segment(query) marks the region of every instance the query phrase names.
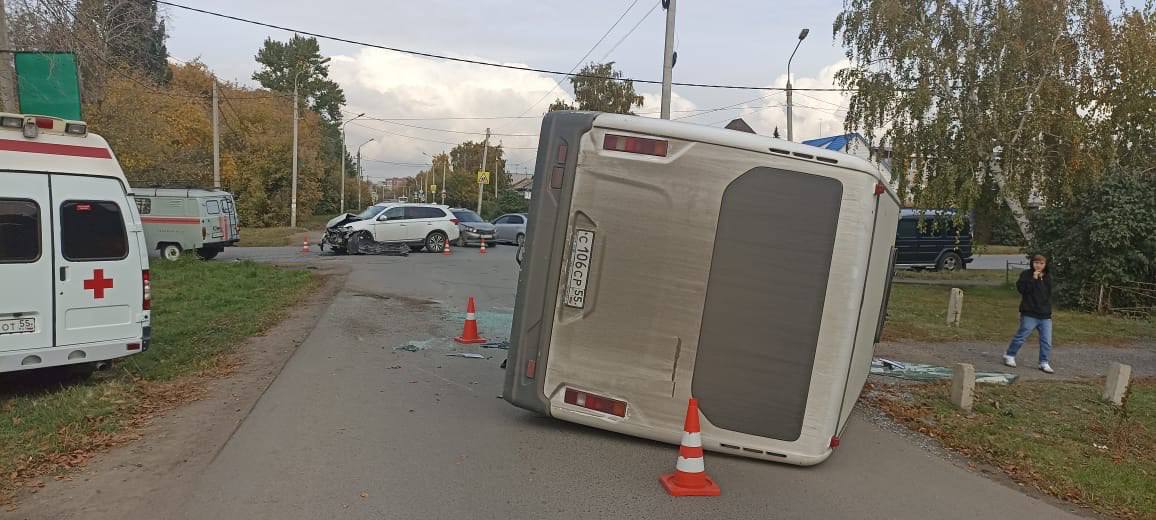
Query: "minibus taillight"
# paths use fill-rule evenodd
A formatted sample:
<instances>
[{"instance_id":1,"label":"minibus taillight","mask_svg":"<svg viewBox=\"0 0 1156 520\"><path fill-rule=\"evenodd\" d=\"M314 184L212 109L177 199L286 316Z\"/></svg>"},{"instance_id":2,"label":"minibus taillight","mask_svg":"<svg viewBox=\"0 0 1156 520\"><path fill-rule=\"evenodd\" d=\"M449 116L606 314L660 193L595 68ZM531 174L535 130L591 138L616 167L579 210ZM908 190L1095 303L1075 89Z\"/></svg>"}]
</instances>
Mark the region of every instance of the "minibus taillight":
<instances>
[{"instance_id":1,"label":"minibus taillight","mask_svg":"<svg viewBox=\"0 0 1156 520\"><path fill-rule=\"evenodd\" d=\"M151 310L151 293L150 274L149 270L142 270L142 306L143 310Z\"/></svg>"},{"instance_id":2,"label":"minibus taillight","mask_svg":"<svg viewBox=\"0 0 1156 520\"><path fill-rule=\"evenodd\" d=\"M669 141L643 138L638 137L607 134L604 138L604 149L608 150L664 157L667 156Z\"/></svg>"},{"instance_id":3,"label":"minibus taillight","mask_svg":"<svg viewBox=\"0 0 1156 520\"><path fill-rule=\"evenodd\" d=\"M620 401L573 389L567 388L564 395L564 402L573 405L620 417L624 417L627 406L625 402Z\"/></svg>"}]
</instances>

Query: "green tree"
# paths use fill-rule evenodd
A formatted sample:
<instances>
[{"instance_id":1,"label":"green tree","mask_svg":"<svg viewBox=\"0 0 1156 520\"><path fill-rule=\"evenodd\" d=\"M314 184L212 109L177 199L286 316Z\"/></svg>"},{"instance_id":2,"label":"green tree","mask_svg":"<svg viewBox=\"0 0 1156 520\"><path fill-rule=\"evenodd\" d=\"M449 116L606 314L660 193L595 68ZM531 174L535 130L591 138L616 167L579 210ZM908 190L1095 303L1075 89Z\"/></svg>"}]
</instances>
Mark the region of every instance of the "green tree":
<instances>
[{"instance_id":1,"label":"green tree","mask_svg":"<svg viewBox=\"0 0 1156 520\"><path fill-rule=\"evenodd\" d=\"M616 79L622 77L622 72L613 69L614 62L607 63L591 63L582 68L576 76L571 76L570 81L575 94L576 105L572 105L558 98L549 108L550 111L561 110L583 110L625 114L633 114L633 109L643 107L644 98L637 94L632 81Z\"/></svg>"},{"instance_id":2,"label":"green tree","mask_svg":"<svg viewBox=\"0 0 1156 520\"><path fill-rule=\"evenodd\" d=\"M116 61L134 66L155 82L163 84L170 80L171 74L168 64L168 56L165 42L167 38L165 21L159 18L156 3L151 0L107 0L103 2L111 24L122 28L124 34L108 42L111 55Z\"/></svg>"},{"instance_id":3,"label":"green tree","mask_svg":"<svg viewBox=\"0 0 1156 520\"><path fill-rule=\"evenodd\" d=\"M892 146L893 172L897 174L900 193L919 206L970 208L976 203L988 178L997 186L999 197L1010 208L1025 238L1032 237L1023 206L1034 193L1049 203L1063 203L1091 184L1104 166L1101 156L1084 142L1095 126L1085 112L1092 87L1089 79L1101 62L1102 49L1091 36L1108 18L1102 2L1085 0L848 0L833 26L852 65L836 74L839 85L854 90L846 120L847 126L859 129L873 140L883 139Z\"/></svg>"},{"instance_id":4,"label":"green tree","mask_svg":"<svg viewBox=\"0 0 1156 520\"><path fill-rule=\"evenodd\" d=\"M1130 172L1117 170L1103 177L1102 181L1069 205L1043 209L1035 218L1036 239L1031 245L1031 252L1045 254L1050 260L1050 266L1056 273L1056 295L1060 302L1067 305L1091 308L1100 305L1102 311L1114 307L1135 307L1152 304L1140 297L1145 289L1138 291L1117 291L1100 293L1101 288L1125 286L1136 282L1151 283L1156 279L1156 172Z\"/></svg>"},{"instance_id":5,"label":"green tree","mask_svg":"<svg viewBox=\"0 0 1156 520\"><path fill-rule=\"evenodd\" d=\"M346 102L345 94L338 84L328 78L328 67L323 61L316 38L294 35L287 43L267 38L255 57L261 68L251 76L264 87L274 91L289 94L293 93L294 81L296 77L299 95L311 109L319 113L330 122L341 121L341 108Z\"/></svg>"}]
</instances>

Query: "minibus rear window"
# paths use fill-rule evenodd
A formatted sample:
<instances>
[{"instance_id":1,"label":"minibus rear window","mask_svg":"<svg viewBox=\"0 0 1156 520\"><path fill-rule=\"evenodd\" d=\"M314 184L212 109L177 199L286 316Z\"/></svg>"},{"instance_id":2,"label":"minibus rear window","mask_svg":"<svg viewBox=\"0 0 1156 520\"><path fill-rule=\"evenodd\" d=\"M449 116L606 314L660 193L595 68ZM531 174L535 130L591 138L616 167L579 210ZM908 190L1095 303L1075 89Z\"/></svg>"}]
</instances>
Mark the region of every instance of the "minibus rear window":
<instances>
[{"instance_id":1,"label":"minibus rear window","mask_svg":"<svg viewBox=\"0 0 1156 520\"><path fill-rule=\"evenodd\" d=\"M83 201L71 200L63 203L60 210L62 255L69 261L119 260L127 257L128 246L123 217L119 205L110 201Z\"/></svg>"}]
</instances>

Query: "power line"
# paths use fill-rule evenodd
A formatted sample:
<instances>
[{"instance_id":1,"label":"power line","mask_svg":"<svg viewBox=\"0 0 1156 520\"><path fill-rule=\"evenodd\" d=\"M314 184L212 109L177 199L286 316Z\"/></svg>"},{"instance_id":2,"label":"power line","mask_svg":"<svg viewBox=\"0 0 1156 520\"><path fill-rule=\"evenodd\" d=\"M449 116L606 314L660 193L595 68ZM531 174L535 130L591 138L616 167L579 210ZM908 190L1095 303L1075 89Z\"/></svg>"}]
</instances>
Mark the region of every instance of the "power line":
<instances>
[{"instance_id":1,"label":"power line","mask_svg":"<svg viewBox=\"0 0 1156 520\"><path fill-rule=\"evenodd\" d=\"M764 100L778 93L776 92L767 95L733 104L704 111L700 113L688 115L676 118L673 120L678 120L696 117L719 111L735 108L745 104Z\"/></svg>"},{"instance_id":2,"label":"power line","mask_svg":"<svg viewBox=\"0 0 1156 520\"><path fill-rule=\"evenodd\" d=\"M433 165L431 164L423 164L402 162L390 161L374 159L364 158L363 156L362 161L370 161L370 162L386 164L402 166L421 167L428 167Z\"/></svg>"},{"instance_id":3,"label":"power line","mask_svg":"<svg viewBox=\"0 0 1156 520\"><path fill-rule=\"evenodd\" d=\"M524 115L540 103L561 86L562 81L571 74L583 64L585 59L601 44L614 28L618 25L640 0L634 0L602 36L586 52L575 64L563 78L559 78L555 81L555 85L521 113L520 116Z\"/></svg>"},{"instance_id":4,"label":"power line","mask_svg":"<svg viewBox=\"0 0 1156 520\"><path fill-rule=\"evenodd\" d=\"M369 117L362 117L361 119L378 121L389 124L424 130L445 132L450 133L472 135L485 135L485 132L467 131L462 131L447 129L425 127L416 125L407 124L389 120L380 119ZM529 137L538 137L538 134L523 134L497 133L491 132L491 136Z\"/></svg>"},{"instance_id":5,"label":"power line","mask_svg":"<svg viewBox=\"0 0 1156 520\"><path fill-rule=\"evenodd\" d=\"M353 125L390 135L416 140L431 142L448 145L455 146L462 144L461 142L456 143L408 135L394 132L362 124L355 121L348 123ZM537 149L537 147L502 147L506 150L526 150Z\"/></svg>"},{"instance_id":6,"label":"power line","mask_svg":"<svg viewBox=\"0 0 1156 520\"><path fill-rule=\"evenodd\" d=\"M639 19L637 23L624 35L601 57L600 62L605 62L608 57L647 19L655 10L659 6L661 2L655 2L651 9Z\"/></svg>"},{"instance_id":7,"label":"power line","mask_svg":"<svg viewBox=\"0 0 1156 520\"><path fill-rule=\"evenodd\" d=\"M574 74L552 70L467 59L364 42L341 37L292 28L188 6L164 0L153 0L155 3L221 18L313 37L333 41L435 59L499 68L546 74L638 83L661 85L662 81L583 74ZM786 87L769 87L742 85L672 82L676 86L689 87L768 91L784 91ZM792 91L835 91L839 92L855 90L842 88L793 88Z\"/></svg>"}]
</instances>

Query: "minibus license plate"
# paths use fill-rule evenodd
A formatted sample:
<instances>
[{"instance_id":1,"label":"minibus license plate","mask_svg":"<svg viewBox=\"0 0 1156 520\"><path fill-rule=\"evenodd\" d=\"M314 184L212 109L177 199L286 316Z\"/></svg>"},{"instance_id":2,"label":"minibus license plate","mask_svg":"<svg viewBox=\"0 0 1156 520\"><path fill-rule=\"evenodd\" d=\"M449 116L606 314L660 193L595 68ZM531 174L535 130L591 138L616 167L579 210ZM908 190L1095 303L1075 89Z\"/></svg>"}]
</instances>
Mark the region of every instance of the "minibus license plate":
<instances>
[{"instance_id":1,"label":"minibus license plate","mask_svg":"<svg viewBox=\"0 0 1156 520\"><path fill-rule=\"evenodd\" d=\"M4 334L33 333L37 331L36 318L18 318L16 319L0 319L0 335Z\"/></svg>"},{"instance_id":2,"label":"minibus license plate","mask_svg":"<svg viewBox=\"0 0 1156 520\"><path fill-rule=\"evenodd\" d=\"M575 230L571 251L570 266L564 304L576 308L584 308L585 299L589 285L589 274L592 257L595 232L583 230Z\"/></svg>"}]
</instances>

